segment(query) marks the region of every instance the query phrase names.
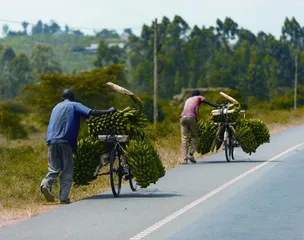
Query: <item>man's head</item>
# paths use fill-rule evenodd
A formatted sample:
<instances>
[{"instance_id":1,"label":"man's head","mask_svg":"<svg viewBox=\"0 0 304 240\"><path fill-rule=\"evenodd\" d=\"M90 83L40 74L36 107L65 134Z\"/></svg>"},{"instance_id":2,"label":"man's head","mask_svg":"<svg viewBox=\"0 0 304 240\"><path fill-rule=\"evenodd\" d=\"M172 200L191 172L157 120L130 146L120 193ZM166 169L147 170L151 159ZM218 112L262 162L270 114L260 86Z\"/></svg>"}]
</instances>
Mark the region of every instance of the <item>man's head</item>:
<instances>
[{"instance_id":1,"label":"man's head","mask_svg":"<svg viewBox=\"0 0 304 240\"><path fill-rule=\"evenodd\" d=\"M200 92L198 90L194 90L192 93L192 96L200 96Z\"/></svg>"},{"instance_id":2,"label":"man's head","mask_svg":"<svg viewBox=\"0 0 304 240\"><path fill-rule=\"evenodd\" d=\"M69 89L65 89L62 93L62 100L66 100L67 99L71 101L74 101L75 100L75 96L73 91Z\"/></svg>"}]
</instances>

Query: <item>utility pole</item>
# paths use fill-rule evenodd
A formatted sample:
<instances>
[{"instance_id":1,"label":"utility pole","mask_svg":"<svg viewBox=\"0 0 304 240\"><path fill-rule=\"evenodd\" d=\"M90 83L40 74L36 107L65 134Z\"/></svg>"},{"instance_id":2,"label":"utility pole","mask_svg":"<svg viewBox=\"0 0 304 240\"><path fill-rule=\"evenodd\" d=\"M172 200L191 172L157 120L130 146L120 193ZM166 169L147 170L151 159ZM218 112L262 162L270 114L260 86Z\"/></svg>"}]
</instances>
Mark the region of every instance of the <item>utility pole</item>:
<instances>
[{"instance_id":1,"label":"utility pole","mask_svg":"<svg viewBox=\"0 0 304 240\"><path fill-rule=\"evenodd\" d=\"M297 88L298 72L298 53L296 48L295 53L295 76L294 91L294 109L298 108L297 107Z\"/></svg>"},{"instance_id":2,"label":"utility pole","mask_svg":"<svg viewBox=\"0 0 304 240\"><path fill-rule=\"evenodd\" d=\"M158 50L157 41L157 17L154 22L154 116L154 128L156 128L156 127L158 116L157 100L158 96L158 78L157 61L157 48Z\"/></svg>"},{"instance_id":3,"label":"utility pole","mask_svg":"<svg viewBox=\"0 0 304 240\"><path fill-rule=\"evenodd\" d=\"M298 108L297 107L297 86L298 70L298 57L296 40L295 31L293 31L293 44L295 51L295 72L294 89L294 109Z\"/></svg>"}]
</instances>

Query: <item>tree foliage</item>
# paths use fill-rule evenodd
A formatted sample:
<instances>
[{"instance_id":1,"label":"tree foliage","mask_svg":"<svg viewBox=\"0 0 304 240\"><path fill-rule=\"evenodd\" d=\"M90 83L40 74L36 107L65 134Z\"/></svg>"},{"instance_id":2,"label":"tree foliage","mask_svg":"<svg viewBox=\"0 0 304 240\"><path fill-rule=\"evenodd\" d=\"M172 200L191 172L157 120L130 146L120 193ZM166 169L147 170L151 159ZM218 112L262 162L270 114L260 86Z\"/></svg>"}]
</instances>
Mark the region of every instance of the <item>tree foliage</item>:
<instances>
[{"instance_id":1,"label":"tree foliage","mask_svg":"<svg viewBox=\"0 0 304 240\"><path fill-rule=\"evenodd\" d=\"M76 100L89 107L97 109L99 108L104 109L108 109L117 96L106 87L102 85L108 81L124 85L125 83L123 66L119 65L113 65L109 67L93 70L89 72L84 72L73 75L61 74L47 74L41 75L40 79L41 79L40 83L29 84L25 86L21 99L24 103L33 107L37 114L37 117L43 125L48 123L49 118L52 108L61 101L61 94L63 90L68 88L73 90L76 96Z\"/></svg>"},{"instance_id":2,"label":"tree foliage","mask_svg":"<svg viewBox=\"0 0 304 240\"><path fill-rule=\"evenodd\" d=\"M277 95L277 89L292 88L294 83L295 67L295 55L298 55L298 85L304 85L304 27L299 24L295 18L287 18L283 20L281 37L277 39L272 35L261 31L257 34L243 28L231 18L217 19L215 25L207 28L196 26L191 28L181 16L174 16L172 20L164 16L158 24L158 43L157 50L159 73L159 97L166 99L170 99L184 88L211 87L227 87L240 92L245 99L270 100ZM126 65L128 83L135 91L150 95L153 95L153 57L154 29L153 24L148 25L144 24L139 36L132 34L131 29L125 29L124 32L130 34L126 46L121 48L108 42L109 39L117 38L118 34L113 30L104 29L97 34L102 40L98 39L99 45L96 55L88 57L76 51L60 64L51 47L44 44L40 44L34 47L30 54L21 57L20 53L16 54L12 48L6 47L0 47L0 95L1 99L10 99L20 92L20 86L25 83L38 81L38 77L21 77L25 76L32 76L32 73L68 73L65 66L73 62L73 74L82 71L81 67L85 65L84 59L90 59L90 68L103 68L115 64L122 64ZM61 30L59 25L53 21L48 24L39 21L32 28L33 37L51 34ZM60 38L53 44L66 44L71 40L75 47L79 47L83 50L91 43L85 44L78 41L85 38L80 32L75 41L70 39L71 31L67 25L65 38ZM58 51L56 55L60 54L61 59L65 59L66 52ZM25 71L27 65L26 56L29 56L29 71ZM74 61L76 54L81 54L76 65ZM25 33L27 28L25 21L23 27ZM4 30L9 33L8 25ZM24 67L17 67L20 62ZM45 43L48 39L41 37ZM70 52L74 47L70 46ZM15 58L19 58L18 62Z\"/></svg>"},{"instance_id":3,"label":"tree foliage","mask_svg":"<svg viewBox=\"0 0 304 240\"><path fill-rule=\"evenodd\" d=\"M256 36L250 30L242 28L230 18L218 19L215 27L208 28L195 26L191 29L181 17L175 16L172 22L165 16L158 26L158 42L159 46L158 57L162 70L159 76L159 93L162 98L169 99L174 95L180 92L182 88L213 87L227 87L241 92L246 99L254 98L258 101L270 99L277 88L285 87L292 88L295 69L294 55L299 54L298 84L304 84L303 65L301 59L304 49L304 29L294 18L285 20L282 30L282 35L280 39L260 31ZM140 36L130 36L128 58L132 71L132 75L129 79L131 84L137 87L138 91L149 94L153 94L153 50L154 28L152 23L151 26L144 25ZM297 52L293 51L296 46Z\"/></svg>"},{"instance_id":4,"label":"tree foliage","mask_svg":"<svg viewBox=\"0 0 304 240\"><path fill-rule=\"evenodd\" d=\"M30 56L30 61L32 66L36 71L38 74L55 73L61 73L62 71L51 46L41 44L37 44L33 50Z\"/></svg>"}]
</instances>

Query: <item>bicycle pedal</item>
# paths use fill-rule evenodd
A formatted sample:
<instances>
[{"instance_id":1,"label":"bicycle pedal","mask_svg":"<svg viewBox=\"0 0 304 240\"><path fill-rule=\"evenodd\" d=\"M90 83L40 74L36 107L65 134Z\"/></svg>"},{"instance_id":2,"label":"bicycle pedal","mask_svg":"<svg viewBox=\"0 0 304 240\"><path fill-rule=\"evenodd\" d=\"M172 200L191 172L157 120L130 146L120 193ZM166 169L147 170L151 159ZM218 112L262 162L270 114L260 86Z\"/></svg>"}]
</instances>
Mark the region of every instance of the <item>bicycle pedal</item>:
<instances>
[{"instance_id":1,"label":"bicycle pedal","mask_svg":"<svg viewBox=\"0 0 304 240\"><path fill-rule=\"evenodd\" d=\"M133 175L129 174L131 175L124 175L124 180L127 181L133 178Z\"/></svg>"}]
</instances>

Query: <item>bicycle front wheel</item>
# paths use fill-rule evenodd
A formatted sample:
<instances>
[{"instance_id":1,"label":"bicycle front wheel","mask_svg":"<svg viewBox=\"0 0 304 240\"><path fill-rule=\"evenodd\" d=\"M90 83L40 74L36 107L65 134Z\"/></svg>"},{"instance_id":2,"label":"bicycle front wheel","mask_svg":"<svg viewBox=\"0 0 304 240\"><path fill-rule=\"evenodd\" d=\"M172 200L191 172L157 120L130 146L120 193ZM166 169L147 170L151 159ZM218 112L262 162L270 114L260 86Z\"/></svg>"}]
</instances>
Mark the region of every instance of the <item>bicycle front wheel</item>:
<instances>
[{"instance_id":1,"label":"bicycle front wheel","mask_svg":"<svg viewBox=\"0 0 304 240\"><path fill-rule=\"evenodd\" d=\"M235 152L235 139L232 135L230 138L231 139L230 144L231 157L233 161L235 158L234 154Z\"/></svg>"},{"instance_id":2,"label":"bicycle front wheel","mask_svg":"<svg viewBox=\"0 0 304 240\"><path fill-rule=\"evenodd\" d=\"M118 197L120 194L122 180L123 172L121 165L120 155L117 148L113 148L110 155L110 180L112 192L115 197Z\"/></svg>"},{"instance_id":3,"label":"bicycle front wheel","mask_svg":"<svg viewBox=\"0 0 304 240\"><path fill-rule=\"evenodd\" d=\"M225 154L227 162L230 162L232 158L231 143L231 139L227 130L224 133L224 142Z\"/></svg>"}]
</instances>

